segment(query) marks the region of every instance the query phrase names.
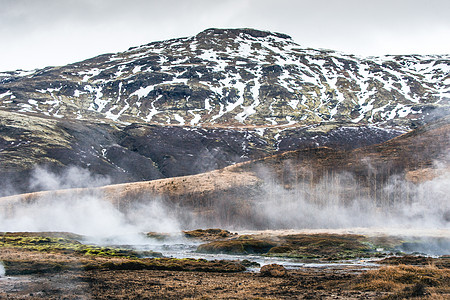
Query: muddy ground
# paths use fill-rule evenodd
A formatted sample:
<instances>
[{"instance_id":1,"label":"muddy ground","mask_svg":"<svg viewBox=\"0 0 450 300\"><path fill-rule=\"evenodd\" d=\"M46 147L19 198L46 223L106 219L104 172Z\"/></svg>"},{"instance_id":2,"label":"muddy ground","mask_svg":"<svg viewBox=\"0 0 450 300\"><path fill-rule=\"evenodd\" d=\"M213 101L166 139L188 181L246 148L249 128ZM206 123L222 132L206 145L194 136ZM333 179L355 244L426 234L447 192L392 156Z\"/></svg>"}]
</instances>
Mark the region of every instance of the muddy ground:
<instances>
[{"instance_id":1,"label":"muddy ground","mask_svg":"<svg viewBox=\"0 0 450 300\"><path fill-rule=\"evenodd\" d=\"M258 273L239 272L235 273L174 271L156 270L74 270L43 274L13 276L0 279L0 298L13 299L291 299L295 298L306 299L368 299L385 296L387 292L377 291L360 291L347 288L349 284L359 276L353 271L344 273L318 269L288 270L288 275L276 278L262 276Z\"/></svg>"},{"instance_id":2,"label":"muddy ground","mask_svg":"<svg viewBox=\"0 0 450 300\"><path fill-rule=\"evenodd\" d=\"M427 299L450 299L450 257L433 258L420 256L402 256L388 257L375 266L347 266L304 268L293 270L287 270L285 274L253 272L245 269L241 262L210 262L203 260L152 258L139 258L133 253L124 253L114 252L110 249L88 249L79 245L74 249L70 239L45 238L16 234L1 234L0 239L0 262L5 266L6 274L0 278L0 299L402 299L406 298ZM51 244L56 240L59 244Z\"/></svg>"}]
</instances>

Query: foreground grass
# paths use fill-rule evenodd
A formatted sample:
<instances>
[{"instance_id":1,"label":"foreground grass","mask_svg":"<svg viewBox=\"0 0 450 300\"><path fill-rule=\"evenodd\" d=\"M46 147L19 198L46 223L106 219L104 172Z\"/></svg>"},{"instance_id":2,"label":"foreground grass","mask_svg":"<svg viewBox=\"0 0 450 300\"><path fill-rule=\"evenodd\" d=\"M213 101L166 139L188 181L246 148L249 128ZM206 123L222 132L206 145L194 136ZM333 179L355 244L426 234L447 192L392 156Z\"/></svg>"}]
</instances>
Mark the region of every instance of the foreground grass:
<instances>
[{"instance_id":1,"label":"foreground grass","mask_svg":"<svg viewBox=\"0 0 450 300\"><path fill-rule=\"evenodd\" d=\"M12 233L4 233L0 234L0 247L14 247L36 251L47 252L55 252L67 254L76 254L111 257L120 257L135 258L139 257L139 253L132 250L126 249L107 247L103 247L92 245L87 245L77 241L82 238L80 236L68 233L27 233L16 232Z\"/></svg>"},{"instance_id":2,"label":"foreground grass","mask_svg":"<svg viewBox=\"0 0 450 300\"><path fill-rule=\"evenodd\" d=\"M419 297L428 296L433 298L437 295L446 295L450 296L450 269L446 268L439 268L433 265L418 266L400 265L389 266L363 273L353 285L352 288L365 291L382 291L392 293L385 299L400 299L414 297Z\"/></svg>"},{"instance_id":3,"label":"foreground grass","mask_svg":"<svg viewBox=\"0 0 450 300\"><path fill-rule=\"evenodd\" d=\"M261 273L245 272L245 261L207 261L203 259L142 258L140 253L131 250L82 244L82 237L68 233L0 233L0 261L5 267L7 276L24 275L10 280L0 280L0 298L33 299L80 299L81 293L88 293L86 298L99 299L124 298L177 299L181 298L194 299L206 294L212 299L293 299L301 297L308 299L335 299L338 295L342 299L403 299L407 298L422 299L450 299L450 257L433 258L420 256L407 256L389 257L378 262L388 265L368 271L348 269L335 271L321 268L302 268L288 271L282 276L265 276ZM258 236L254 235L238 236L215 230L195 231L191 236L209 241L221 238L212 242L231 242L225 245L232 251L240 252L261 251L269 255L280 254L307 255L325 258L336 257L334 251L347 255L371 254L374 245L363 236L351 235L323 235ZM382 241L387 245L393 241ZM218 247L217 251L224 250Z\"/></svg>"}]
</instances>

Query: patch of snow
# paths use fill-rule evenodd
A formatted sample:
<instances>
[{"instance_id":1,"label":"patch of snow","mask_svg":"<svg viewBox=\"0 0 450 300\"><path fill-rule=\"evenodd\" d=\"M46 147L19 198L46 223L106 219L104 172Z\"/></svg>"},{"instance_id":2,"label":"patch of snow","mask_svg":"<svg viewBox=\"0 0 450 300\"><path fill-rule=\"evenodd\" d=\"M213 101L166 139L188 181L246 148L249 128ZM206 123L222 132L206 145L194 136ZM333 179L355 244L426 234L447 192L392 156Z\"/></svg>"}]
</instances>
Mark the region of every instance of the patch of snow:
<instances>
[{"instance_id":1,"label":"patch of snow","mask_svg":"<svg viewBox=\"0 0 450 300\"><path fill-rule=\"evenodd\" d=\"M278 124L275 119L275 117L269 117L265 119L271 122L271 125L278 125Z\"/></svg>"},{"instance_id":2,"label":"patch of snow","mask_svg":"<svg viewBox=\"0 0 450 300\"><path fill-rule=\"evenodd\" d=\"M191 42L189 45L190 49L190 51L194 52L196 51L198 46L198 42L197 41L193 41L195 42Z\"/></svg>"},{"instance_id":3,"label":"patch of snow","mask_svg":"<svg viewBox=\"0 0 450 300\"><path fill-rule=\"evenodd\" d=\"M199 114L193 113L195 112L191 111L189 112L195 117L190 121L190 125L196 125L200 122L201 118L201 115Z\"/></svg>"},{"instance_id":4,"label":"patch of snow","mask_svg":"<svg viewBox=\"0 0 450 300\"><path fill-rule=\"evenodd\" d=\"M240 46L238 51L238 55L242 57L246 57L250 56L252 52L251 45L245 42L241 43L240 42Z\"/></svg>"},{"instance_id":5,"label":"patch of snow","mask_svg":"<svg viewBox=\"0 0 450 300\"><path fill-rule=\"evenodd\" d=\"M183 84L187 85L187 84L189 80L188 78L173 78L171 82L169 83L174 84L181 84L179 83Z\"/></svg>"},{"instance_id":6,"label":"patch of snow","mask_svg":"<svg viewBox=\"0 0 450 300\"><path fill-rule=\"evenodd\" d=\"M112 111L116 110L117 107L122 104L121 101L121 94L123 83L124 82L120 82L119 84L118 97L116 101L116 103L119 105L113 105L113 107L111 108L105 113L106 117L115 121L117 121L121 116L130 106L127 100L125 99L122 101L126 103L125 104L120 111L116 114L112 113Z\"/></svg>"},{"instance_id":7,"label":"patch of snow","mask_svg":"<svg viewBox=\"0 0 450 300\"><path fill-rule=\"evenodd\" d=\"M58 87L60 88L48 88L44 90L45 89L37 89L36 91L44 94L46 93L50 93L50 94L55 92L59 92L62 88L62 86Z\"/></svg>"},{"instance_id":8,"label":"patch of snow","mask_svg":"<svg viewBox=\"0 0 450 300\"><path fill-rule=\"evenodd\" d=\"M173 114L175 120L181 124L179 125L185 125L185 121L183 117L182 117L178 114L174 113L176 114Z\"/></svg>"},{"instance_id":9,"label":"patch of snow","mask_svg":"<svg viewBox=\"0 0 450 300\"><path fill-rule=\"evenodd\" d=\"M137 73L141 71L142 66L135 66L132 71L133 74Z\"/></svg>"},{"instance_id":10,"label":"patch of snow","mask_svg":"<svg viewBox=\"0 0 450 300\"><path fill-rule=\"evenodd\" d=\"M145 87L140 87L139 89L129 95L132 96L136 95L138 98L139 99L143 97L145 97L152 91L153 91L155 86L153 85L151 85L144 88Z\"/></svg>"},{"instance_id":11,"label":"patch of snow","mask_svg":"<svg viewBox=\"0 0 450 300\"><path fill-rule=\"evenodd\" d=\"M211 100L208 98L206 98L205 101L205 109L209 111L207 112L211 112L212 108L212 107L209 101Z\"/></svg>"},{"instance_id":12,"label":"patch of snow","mask_svg":"<svg viewBox=\"0 0 450 300\"><path fill-rule=\"evenodd\" d=\"M255 131L256 133L262 137L263 137L265 132L266 128L256 128Z\"/></svg>"},{"instance_id":13,"label":"patch of snow","mask_svg":"<svg viewBox=\"0 0 450 300\"><path fill-rule=\"evenodd\" d=\"M86 82L91 78L100 74L101 70L97 68L92 69L87 71L83 71L76 73L80 76L83 76L82 82Z\"/></svg>"},{"instance_id":14,"label":"patch of snow","mask_svg":"<svg viewBox=\"0 0 450 300\"><path fill-rule=\"evenodd\" d=\"M288 103L289 106L294 110L296 110L298 105L300 101L301 100L292 99L294 100L290 100Z\"/></svg>"},{"instance_id":15,"label":"patch of snow","mask_svg":"<svg viewBox=\"0 0 450 300\"><path fill-rule=\"evenodd\" d=\"M286 126L290 126L291 125L296 124L296 121L291 119L293 118L290 116L286 116L286 121L287 119L288 123Z\"/></svg>"},{"instance_id":16,"label":"patch of snow","mask_svg":"<svg viewBox=\"0 0 450 300\"><path fill-rule=\"evenodd\" d=\"M148 114L145 119L146 122L150 122L152 120L153 116L159 113L161 113L161 111L157 110L154 105L155 102L159 100L162 96L163 95L159 95L153 102L152 100L150 112Z\"/></svg>"},{"instance_id":17,"label":"patch of snow","mask_svg":"<svg viewBox=\"0 0 450 300\"><path fill-rule=\"evenodd\" d=\"M14 75L16 76L23 77L25 77L33 74L38 70L27 70L29 71L21 70L17 70Z\"/></svg>"},{"instance_id":18,"label":"patch of snow","mask_svg":"<svg viewBox=\"0 0 450 300\"><path fill-rule=\"evenodd\" d=\"M89 93L94 94L95 97L93 101L90 105L88 109L91 110L95 111L102 112L105 107L111 100L112 99L104 100L102 98L103 94L101 86L93 87L89 85L87 85L83 88L89 92Z\"/></svg>"},{"instance_id":19,"label":"patch of snow","mask_svg":"<svg viewBox=\"0 0 450 300\"><path fill-rule=\"evenodd\" d=\"M4 98L5 97L13 95L14 94L10 91L8 91L2 94L0 94L0 99Z\"/></svg>"},{"instance_id":20,"label":"patch of snow","mask_svg":"<svg viewBox=\"0 0 450 300\"><path fill-rule=\"evenodd\" d=\"M21 112L34 112L31 105L26 103L20 103L19 106L23 107L18 111Z\"/></svg>"},{"instance_id":21,"label":"patch of snow","mask_svg":"<svg viewBox=\"0 0 450 300\"><path fill-rule=\"evenodd\" d=\"M123 71L126 67L125 65L121 65L118 67L118 71L114 74L116 78L122 76L122 74L126 73Z\"/></svg>"}]
</instances>

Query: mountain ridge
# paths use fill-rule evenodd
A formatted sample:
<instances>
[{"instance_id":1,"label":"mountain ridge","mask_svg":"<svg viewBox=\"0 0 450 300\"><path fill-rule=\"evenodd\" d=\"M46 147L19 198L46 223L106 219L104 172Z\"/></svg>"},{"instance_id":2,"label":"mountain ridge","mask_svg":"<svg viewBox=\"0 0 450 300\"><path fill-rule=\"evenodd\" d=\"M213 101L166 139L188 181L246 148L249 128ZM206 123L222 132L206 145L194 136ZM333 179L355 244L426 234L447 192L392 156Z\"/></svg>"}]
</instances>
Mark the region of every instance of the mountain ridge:
<instances>
[{"instance_id":1,"label":"mountain ridge","mask_svg":"<svg viewBox=\"0 0 450 300\"><path fill-rule=\"evenodd\" d=\"M288 35L252 29L218 29L212 28L201 32L195 36L150 43L117 53L102 55L66 66L42 69L22 77L4 73L0 79L0 107L22 111L45 113L56 117L87 118L93 117L131 123L140 122L159 124L203 126L210 125L226 125L239 126L302 125L321 122L334 122L372 124L401 128L412 128L425 121L430 113L448 113L450 97L450 55L423 55L391 56L363 58L330 50L305 48L294 42Z\"/></svg>"}]
</instances>

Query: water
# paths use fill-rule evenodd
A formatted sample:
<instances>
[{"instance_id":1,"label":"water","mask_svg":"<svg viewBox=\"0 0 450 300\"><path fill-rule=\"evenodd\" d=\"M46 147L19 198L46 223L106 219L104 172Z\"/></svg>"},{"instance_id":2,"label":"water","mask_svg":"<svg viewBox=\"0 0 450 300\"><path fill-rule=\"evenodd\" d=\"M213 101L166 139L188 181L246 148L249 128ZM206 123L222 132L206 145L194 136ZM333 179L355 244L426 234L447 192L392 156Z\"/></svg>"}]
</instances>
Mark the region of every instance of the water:
<instances>
[{"instance_id":1,"label":"water","mask_svg":"<svg viewBox=\"0 0 450 300\"><path fill-rule=\"evenodd\" d=\"M379 266L377 262L381 258L360 259L333 261L308 260L295 258L273 257L252 254L244 255L199 253L195 251L199 245L206 242L185 238L181 233L171 235L167 238L163 240L144 238L139 239L125 247L141 251L154 251L162 253L165 257L203 259L210 260L246 260L257 263L261 266L269 264L278 264L283 266L288 269L311 268L332 269L334 270L339 269L344 270L355 269L362 270ZM437 256L450 254L450 230L446 229L421 229L389 228L346 228L344 229L304 229L244 231L236 232L240 235L254 235L262 238L294 234L322 234L326 233L335 234L361 234L366 236L385 237L402 237L402 240L409 240L413 243L406 243L404 248L398 250L408 253L418 252L422 254ZM250 271L258 271L260 268L249 268ZM378 250L383 253L383 248Z\"/></svg>"},{"instance_id":2,"label":"water","mask_svg":"<svg viewBox=\"0 0 450 300\"><path fill-rule=\"evenodd\" d=\"M307 260L295 258L277 257L271 257L254 254L239 255L235 254L228 254L220 253L216 254L195 252L197 248L202 242L197 242L187 239L182 238L179 240L175 240L171 243L131 245L131 247L136 250L141 251L152 251L161 252L165 257L178 258L187 258L213 260L222 260L239 261L246 260L258 263L259 267L249 267L247 271L259 271L260 267L271 264L278 264L283 266L287 269L313 268L332 269L352 269L357 268L361 270L378 266L375 261L380 259L376 258L372 259L358 259L341 261L325 262L317 260Z\"/></svg>"}]
</instances>

